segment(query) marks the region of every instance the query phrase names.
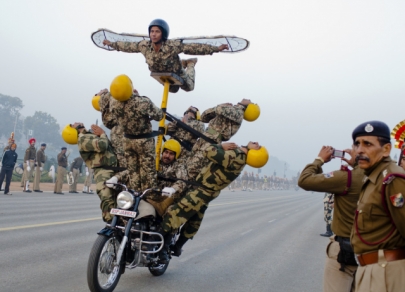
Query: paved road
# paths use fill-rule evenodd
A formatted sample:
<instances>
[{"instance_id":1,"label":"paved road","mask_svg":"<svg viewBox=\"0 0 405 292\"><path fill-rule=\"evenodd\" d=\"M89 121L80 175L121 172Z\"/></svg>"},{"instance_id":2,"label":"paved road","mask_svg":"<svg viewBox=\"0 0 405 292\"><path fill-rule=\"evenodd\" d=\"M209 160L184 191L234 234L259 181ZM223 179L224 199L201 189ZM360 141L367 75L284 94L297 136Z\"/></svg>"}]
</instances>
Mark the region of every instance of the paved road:
<instances>
[{"instance_id":1,"label":"paved road","mask_svg":"<svg viewBox=\"0 0 405 292\"><path fill-rule=\"evenodd\" d=\"M325 249L328 239L318 235L324 231L322 194L291 191L274 191L236 192L224 191L209 207L200 230L196 238L185 245L185 250L180 258L173 258L166 273L160 277L153 277L146 268L127 270L121 279L115 291L249 291L321 291ZM13 192L13 196L0 195L0 291L50 291L88 291L86 277L87 262L91 247L96 237L96 232L104 226L100 218L99 201L97 195L83 194L74 194L56 195L52 193L32 194Z\"/></svg>"}]
</instances>

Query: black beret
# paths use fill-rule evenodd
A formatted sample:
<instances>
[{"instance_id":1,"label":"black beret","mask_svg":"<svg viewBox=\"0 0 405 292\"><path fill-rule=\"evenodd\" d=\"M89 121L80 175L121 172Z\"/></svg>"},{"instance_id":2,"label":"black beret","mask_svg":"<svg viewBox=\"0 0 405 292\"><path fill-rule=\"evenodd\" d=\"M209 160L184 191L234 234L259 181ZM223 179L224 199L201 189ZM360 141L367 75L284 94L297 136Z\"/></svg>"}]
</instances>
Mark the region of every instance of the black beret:
<instances>
[{"instance_id":1,"label":"black beret","mask_svg":"<svg viewBox=\"0 0 405 292\"><path fill-rule=\"evenodd\" d=\"M46 146L46 143L42 143L41 146Z\"/></svg>"},{"instance_id":2,"label":"black beret","mask_svg":"<svg viewBox=\"0 0 405 292\"><path fill-rule=\"evenodd\" d=\"M62 147L61 150L67 150L67 147Z\"/></svg>"},{"instance_id":3,"label":"black beret","mask_svg":"<svg viewBox=\"0 0 405 292\"><path fill-rule=\"evenodd\" d=\"M373 136L385 138L389 140L390 140L390 130L388 126L384 122L378 121L370 121L361 124L355 128L352 134L353 141L355 141L356 137L363 136Z\"/></svg>"}]
</instances>

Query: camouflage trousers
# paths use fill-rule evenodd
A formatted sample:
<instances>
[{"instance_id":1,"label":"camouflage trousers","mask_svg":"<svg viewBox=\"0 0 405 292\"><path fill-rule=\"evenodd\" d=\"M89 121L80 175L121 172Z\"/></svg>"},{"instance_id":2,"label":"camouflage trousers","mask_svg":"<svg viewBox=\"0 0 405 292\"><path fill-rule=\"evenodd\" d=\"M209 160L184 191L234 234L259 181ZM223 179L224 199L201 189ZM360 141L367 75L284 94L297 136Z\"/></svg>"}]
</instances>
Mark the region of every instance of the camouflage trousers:
<instances>
[{"instance_id":1,"label":"camouflage trousers","mask_svg":"<svg viewBox=\"0 0 405 292\"><path fill-rule=\"evenodd\" d=\"M194 90L195 80L195 70L194 65L188 65L186 69L183 69L183 73L179 76L184 80L184 84L180 87L185 91L192 91Z\"/></svg>"},{"instance_id":2,"label":"camouflage trousers","mask_svg":"<svg viewBox=\"0 0 405 292\"><path fill-rule=\"evenodd\" d=\"M100 199L100 208L102 213L102 217L103 221L107 222L111 222L113 217L110 213L110 210L116 206L116 200L114 190L109 188L105 186L104 182L114 176L114 172L111 170L107 170L100 168L94 168L94 178L96 185L96 192Z\"/></svg>"},{"instance_id":3,"label":"camouflage trousers","mask_svg":"<svg viewBox=\"0 0 405 292\"><path fill-rule=\"evenodd\" d=\"M334 202L334 195L330 193L325 193L324 200L323 199L324 205L324 219L325 221L329 226L332 222L332 212L333 208L331 206Z\"/></svg>"},{"instance_id":4,"label":"camouflage trousers","mask_svg":"<svg viewBox=\"0 0 405 292\"><path fill-rule=\"evenodd\" d=\"M153 138L139 139L132 139L124 138L125 159L127 163L127 170L119 173L116 175L120 182L125 180L122 178L128 175L128 184L129 188L140 191L157 186L157 173L155 167L155 143Z\"/></svg>"},{"instance_id":5,"label":"camouflage trousers","mask_svg":"<svg viewBox=\"0 0 405 292\"><path fill-rule=\"evenodd\" d=\"M111 138L111 142L116 154L118 162L119 162L119 166L122 167L126 168L127 166L126 159L125 161L124 141L123 131L121 127L117 126L116 126L112 128L110 136Z\"/></svg>"},{"instance_id":6,"label":"camouflage trousers","mask_svg":"<svg viewBox=\"0 0 405 292\"><path fill-rule=\"evenodd\" d=\"M205 213L208 207L209 202L219 196L220 192L221 191L211 192L201 188L197 188L188 192L186 196L182 198L179 202L170 206L164 215L162 224L163 230L167 233L173 233L184 224L181 230L181 234L187 238L192 239L198 231L199 229Z\"/></svg>"},{"instance_id":7,"label":"camouflage trousers","mask_svg":"<svg viewBox=\"0 0 405 292\"><path fill-rule=\"evenodd\" d=\"M188 176L189 180L194 181L204 166L208 165L210 161L204 155L204 151L207 145L208 146L212 144L209 144L211 143L198 141L193 149L192 154L187 162L187 166Z\"/></svg>"}]
</instances>

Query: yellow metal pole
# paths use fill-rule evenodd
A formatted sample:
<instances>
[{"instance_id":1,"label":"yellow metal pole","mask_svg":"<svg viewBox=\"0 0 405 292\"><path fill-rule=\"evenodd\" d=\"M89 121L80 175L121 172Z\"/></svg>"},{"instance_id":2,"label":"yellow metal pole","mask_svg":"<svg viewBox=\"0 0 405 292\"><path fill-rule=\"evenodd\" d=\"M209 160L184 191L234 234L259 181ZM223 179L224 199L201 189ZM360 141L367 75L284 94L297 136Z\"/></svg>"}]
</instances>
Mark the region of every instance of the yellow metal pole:
<instances>
[{"instance_id":1,"label":"yellow metal pole","mask_svg":"<svg viewBox=\"0 0 405 292\"><path fill-rule=\"evenodd\" d=\"M160 121L159 124L159 130L160 134L158 135L156 147L156 170L159 171L160 160L160 156L163 138L165 129L164 130L165 125L166 111L168 99L169 92L169 88L170 84L168 80L166 80L164 84L164 89L162 101L161 106L162 111L164 112L163 117Z\"/></svg>"}]
</instances>

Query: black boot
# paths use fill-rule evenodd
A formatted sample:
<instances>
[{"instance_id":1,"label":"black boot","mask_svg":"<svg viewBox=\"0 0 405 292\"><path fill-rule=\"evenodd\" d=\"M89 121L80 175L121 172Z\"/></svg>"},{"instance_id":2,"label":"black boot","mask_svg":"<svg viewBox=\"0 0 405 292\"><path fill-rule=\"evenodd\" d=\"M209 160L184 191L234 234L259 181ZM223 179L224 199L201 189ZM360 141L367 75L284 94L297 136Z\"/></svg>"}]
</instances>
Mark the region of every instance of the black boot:
<instances>
[{"instance_id":1,"label":"black boot","mask_svg":"<svg viewBox=\"0 0 405 292\"><path fill-rule=\"evenodd\" d=\"M327 224L326 229L327 230L324 234L320 234L320 236L329 237L333 235L333 233L331 229L331 225L329 224Z\"/></svg>"},{"instance_id":2,"label":"black boot","mask_svg":"<svg viewBox=\"0 0 405 292\"><path fill-rule=\"evenodd\" d=\"M178 239L175 244L176 245L171 246L172 255L175 256L179 257L180 256L182 252L182 248L184 245L189 239L182 235L180 235Z\"/></svg>"},{"instance_id":3,"label":"black boot","mask_svg":"<svg viewBox=\"0 0 405 292\"><path fill-rule=\"evenodd\" d=\"M172 234L168 233L170 234L162 234L164 237L164 244L160 252L159 253L159 263L161 264L165 264L169 263L170 259L169 252L168 252L172 237Z\"/></svg>"}]
</instances>

